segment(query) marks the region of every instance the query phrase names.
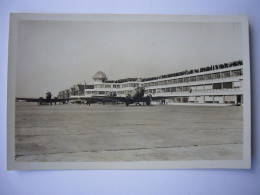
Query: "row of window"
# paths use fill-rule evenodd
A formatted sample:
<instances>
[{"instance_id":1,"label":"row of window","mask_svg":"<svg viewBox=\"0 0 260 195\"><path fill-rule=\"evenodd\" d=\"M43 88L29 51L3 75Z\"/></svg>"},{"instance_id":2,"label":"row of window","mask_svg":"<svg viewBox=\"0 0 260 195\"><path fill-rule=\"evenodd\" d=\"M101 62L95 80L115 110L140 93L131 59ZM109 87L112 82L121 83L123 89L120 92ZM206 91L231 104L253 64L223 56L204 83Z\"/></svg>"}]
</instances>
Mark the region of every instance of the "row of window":
<instances>
[{"instance_id":1,"label":"row of window","mask_svg":"<svg viewBox=\"0 0 260 195\"><path fill-rule=\"evenodd\" d=\"M105 95L109 93L109 91L87 91L86 94L91 95Z\"/></svg>"},{"instance_id":2,"label":"row of window","mask_svg":"<svg viewBox=\"0 0 260 195\"><path fill-rule=\"evenodd\" d=\"M120 88L120 85L117 85L113 84L115 85L101 84L95 84L95 86L94 84L95 88L112 88L110 87L116 88ZM137 87L140 85L137 83L128 83L126 84L122 84L122 88L131 87Z\"/></svg>"},{"instance_id":3,"label":"row of window","mask_svg":"<svg viewBox=\"0 0 260 195\"><path fill-rule=\"evenodd\" d=\"M171 87L155 89L149 89L145 90L145 94L166 93L185 92L189 92L191 93L195 91L197 92L202 91L214 90L223 89L228 89L237 88L241 87L241 83L238 81L236 82L231 82L217 83L204 85L190 86ZM93 95L105 95L109 93L109 91L87 91L86 94ZM128 94L132 92L132 90L123 90L125 91L120 91L116 93L119 95Z\"/></svg>"},{"instance_id":4,"label":"row of window","mask_svg":"<svg viewBox=\"0 0 260 195\"><path fill-rule=\"evenodd\" d=\"M138 87L140 85L137 83L128 83L126 84L122 84L122 88L131 87Z\"/></svg>"},{"instance_id":5,"label":"row of window","mask_svg":"<svg viewBox=\"0 0 260 195\"><path fill-rule=\"evenodd\" d=\"M111 88L111 85L103 84L95 84L94 87L97 88ZM119 85L119 87L120 87L120 86Z\"/></svg>"},{"instance_id":6,"label":"row of window","mask_svg":"<svg viewBox=\"0 0 260 195\"><path fill-rule=\"evenodd\" d=\"M176 79L174 79L163 81L152 82L150 83L141 84L141 86L146 87L156 86L161 85L165 85L181 83L185 83L199 81L215 79L226 78L240 76L244 75L243 74L242 69L237 70L229 71L218 73L214 73L210 74L202 75L195 76L182 78Z\"/></svg>"},{"instance_id":7,"label":"row of window","mask_svg":"<svg viewBox=\"0 0 260 195\"><path fill-rule=\"evenodd\" d=\"M110 91L87 91L86 94L91 95L106 95L110 93ZM131 93L133 91L129 90L124 90L126 91L121 91L117 92L118 95L127 94Z\"/></svg>"},{"instance_id":8,"label":"row of window","mask_svg":"<svg viewBox=\"0 0 260 195\"><path fill-rule=\"evenodd\" d=\"M201 96L179 97L173 97L175 98L171 99L171 102L178 103L197 103L239 103L243 102L243 96L239 95L240 96L228 95L226 96Z\"/></svg>"},{"instance_id":9,"label":"row of window","mask_svg":"<svg viewBox=\"0 0 260 195\"><path fill-rule=\"evenodd\" d=\"M165 93L184 92L190 92L190 93L194 91L203 91L207 90L222 89L229 89L236 88L240 87L240 84L236 84L239 82L233 82L235 83L230 82L226 82L224 83L216 83L208 85L189 86L173 87L163 88L155 89L151 89L145 90L145 93L153 94L158 93Z\"/></svg>"}]
</instances>

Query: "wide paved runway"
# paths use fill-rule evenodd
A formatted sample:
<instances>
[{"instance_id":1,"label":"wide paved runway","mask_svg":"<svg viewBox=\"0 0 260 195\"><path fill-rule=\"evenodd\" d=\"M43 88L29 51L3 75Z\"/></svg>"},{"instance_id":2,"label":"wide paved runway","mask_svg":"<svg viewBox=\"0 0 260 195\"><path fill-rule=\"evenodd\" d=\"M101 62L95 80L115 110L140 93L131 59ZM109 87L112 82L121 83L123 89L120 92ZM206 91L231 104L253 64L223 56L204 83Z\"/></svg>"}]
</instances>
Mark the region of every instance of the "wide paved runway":
<instances>
[{"instance_id":1,"label":"wide paved runway","mask_svg":"<svg viewBox=\"0 0 260 195\"><path fill-rule=\"evenodd\" d=\"M34 103L16 102L16 160L24 162L34 161L38 162L77 161L130 161L187 160L230 160L243 158L243 108L234 106L217 107L203 106L182 106L178 105L154 106L131 106L127 107L123 105L74 105L38 106Z\"/></svg>"}]
</instances>

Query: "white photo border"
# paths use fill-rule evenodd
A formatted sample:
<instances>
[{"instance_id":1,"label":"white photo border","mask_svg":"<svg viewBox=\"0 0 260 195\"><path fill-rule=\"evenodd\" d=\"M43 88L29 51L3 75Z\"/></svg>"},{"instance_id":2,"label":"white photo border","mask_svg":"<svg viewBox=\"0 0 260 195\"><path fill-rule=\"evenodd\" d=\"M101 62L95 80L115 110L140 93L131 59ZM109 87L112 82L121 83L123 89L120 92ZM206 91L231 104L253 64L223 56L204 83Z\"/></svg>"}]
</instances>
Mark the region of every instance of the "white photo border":
<instances>
[{"instance_id":1,"label":"white photo border","mask_svg":"<svg viewBox=\"0 0 260 195\"><path fill-rule=\"evenodd\" d=\"M216 169L251 169L251 96L250 73L249 42L249 29L247 16L215 16L181 15L138 15L84 14L44 14L22 13L10 13L10 20L9 43L8 72L8 81L7 104L7 170L14 170L59 169L143 169ZM236 22L241 23L242 31L242 52L244 80L243 92L244 96L243 115L243 160L211 160L199 161L195 160L185 161L149 161L127 162L16 162L14 156L15 158L15 94L16 66L16 54L17 32L17 24L21 21L29 21L27 20L44 21L138 21L142 22L146 21L161 22L218 22L223 23Z\"/></svg>"}]
</instances>

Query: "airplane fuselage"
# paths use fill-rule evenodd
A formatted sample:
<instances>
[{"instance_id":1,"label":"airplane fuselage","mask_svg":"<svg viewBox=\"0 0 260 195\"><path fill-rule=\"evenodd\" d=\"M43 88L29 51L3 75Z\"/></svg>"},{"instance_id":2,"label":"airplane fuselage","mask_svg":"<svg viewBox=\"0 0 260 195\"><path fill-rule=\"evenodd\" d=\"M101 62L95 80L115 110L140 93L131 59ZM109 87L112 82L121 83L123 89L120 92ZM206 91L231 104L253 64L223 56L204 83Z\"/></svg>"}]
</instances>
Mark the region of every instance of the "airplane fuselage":
<instances>
[{"instance_id":1,"label":"airplane fuselage","mask_svg":"<svg viewBox=\"0 0 260 195\"><path fill-rule=\"evenodd\" d=\"M131 93L126 95L126 101L125 103L127 107L129 104L138 103L140 106L140 102L144 102L144 94L145 88L143 87L136 87L138 88L134 89ZM149 103L147 100L146 102L148 106L150 104L150 100Z\"/></svg>"}]
</instances>

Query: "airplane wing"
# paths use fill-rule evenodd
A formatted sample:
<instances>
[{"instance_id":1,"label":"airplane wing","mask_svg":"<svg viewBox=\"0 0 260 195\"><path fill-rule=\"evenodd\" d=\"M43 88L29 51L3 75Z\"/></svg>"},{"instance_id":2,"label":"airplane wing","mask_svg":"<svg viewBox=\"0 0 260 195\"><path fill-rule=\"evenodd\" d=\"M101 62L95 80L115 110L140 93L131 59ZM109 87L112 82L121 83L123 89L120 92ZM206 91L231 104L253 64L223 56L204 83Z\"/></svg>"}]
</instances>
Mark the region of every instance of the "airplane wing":
<instances>
[{"instance_id":1,"label":"airplane wing","mask_svg":"<svg viewBox=\"0 0 260 195\"><path fill-rule=\"evenodd\" d=\"M51 102L49 101L54 102L61 102L70 100L72 99L52 99L38 98L18 98L20 97L16 98L16 101L20 101L31 102Z\"/></svg>"},{"instance_id":2,"label":"airplane wing","mask_svg":"<svg viewBox=\"0 0 260 195\"><path fill-rule=\"evenodd\" d=\"M126 97L109 96L93 96L90 98L97 101L114 102L125 102L127 101Z\"/></svg>"},{"instance_id":3,"label":"airplane wing","mask_svg":"<svg viewBox=\"0 0 260 195\"><path fill-rule=\"evenodd\" d=\"M43 101L47 99L33 98L18 98L20 97L16 98L16 101L20 101L33 102L39 102L40 100L44 100Z\"/></svg>"},{"instance_id":4,"label":"airplane wing","mask_svg":"<svg viewBox=\"0 0 260 195\"><path fill-rule=\"evenodd\" d=\"M172 99L174 97L172 96L155 96L157 97L152 97L152 101L156 101L168 99Z\"/></svg>"},{"instance_id":5,"label":"airplane wing","mask_svg":"<svg viewBox=\"0 0 260 195\"><path fill-rule=\"evenodd\" d=\"M158 101L162 100L169 99L173 98L173 96L158 96L146 95L148 96L144 96L142 101L146 102L149 101Z\"/></svg>"},{"instance_id":6,"label":"airplane wing","mask_svg":"<svg viewBox=\"0 0 260 195\"><path fill-rule=\"evenodd\" d=\"M107 97L95 96L93 97L77 97L73 98L57 99L52 99L38 98L22 98L18 97L17 96L16 101L35 102L47 102L45 103L52 102L62 102L72 100L83 100L93 102L110 102L123 101L120 99L119 101L117 96L116 98L115 96L116 100L115 101L114 97Z\"/></svg>"},{"instance_id":7,"label":"airplane wing","mask_svg":"<svg viewBox=\"0 0 260 195\"><path fill-rule=\"evenodd\" d=\"M92 96L91 98L96 101L109 102L120 102L124 103L127 102L127 98L126 97L108 96ZM150 95L146 95L148 96L145 96L140 100L144 102L151 101L156 101L168 99L172 98L172 96L158 96L154 97Z\"/></svg>"}]
</instances>

